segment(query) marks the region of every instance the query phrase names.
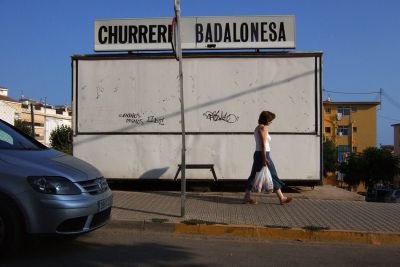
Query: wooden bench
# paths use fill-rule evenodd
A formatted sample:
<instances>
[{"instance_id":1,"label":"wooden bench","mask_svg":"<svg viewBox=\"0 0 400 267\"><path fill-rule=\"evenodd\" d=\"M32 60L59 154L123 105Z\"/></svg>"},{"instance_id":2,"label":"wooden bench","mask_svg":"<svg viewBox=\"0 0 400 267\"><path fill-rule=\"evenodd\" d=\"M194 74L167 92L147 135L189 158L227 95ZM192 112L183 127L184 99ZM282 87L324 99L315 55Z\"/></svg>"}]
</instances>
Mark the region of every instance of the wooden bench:
<instances>
[{"instance_id":1,"label":"wooden bench","mask_svg":"<svg viewBox=\"0 0 400 267\"><path fill-rule=\"evenodd\" d=\"M214 164L186 164L186 169L208 169L212 172L214 180L217 181L217 177L214 168ZM174 182L176 180L182 168L181 164L179 164L178 167L178 169L174 178Z\"/></svg>"}]
</instances>

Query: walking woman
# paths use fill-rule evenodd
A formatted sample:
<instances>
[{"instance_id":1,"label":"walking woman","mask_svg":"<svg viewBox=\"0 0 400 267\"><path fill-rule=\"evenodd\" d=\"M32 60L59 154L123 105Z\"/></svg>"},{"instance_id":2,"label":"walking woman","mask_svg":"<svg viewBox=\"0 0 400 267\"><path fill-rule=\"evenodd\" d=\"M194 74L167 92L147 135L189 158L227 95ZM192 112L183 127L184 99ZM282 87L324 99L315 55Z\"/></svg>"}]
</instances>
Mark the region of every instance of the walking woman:
<instances>
[{"instance_id":1,"label":"walking woman","mask_svg":"<svg viewBox=\"0 0 400 267\"><path fill-rule=\"evenodd\" d=\"M246 193L243 201L244 203L257 204L256 200L251 197L251 191L253 183L256 173L260 171L263 166L267 166L270 171L272 178L274 190L278 197L281 205L288 203L292 201L292 197L285 197L280 189L285 185L279 178L277 173L273 162L270 156L270 146L271 136L269 135L267 126L269 126L275 118L275 114L269 111L262 111L259 117L258 123L259 125L255 128L254 133L256 145L256 151L254 152L252 170L247 182Z\"/></svg>"}]
</instances>

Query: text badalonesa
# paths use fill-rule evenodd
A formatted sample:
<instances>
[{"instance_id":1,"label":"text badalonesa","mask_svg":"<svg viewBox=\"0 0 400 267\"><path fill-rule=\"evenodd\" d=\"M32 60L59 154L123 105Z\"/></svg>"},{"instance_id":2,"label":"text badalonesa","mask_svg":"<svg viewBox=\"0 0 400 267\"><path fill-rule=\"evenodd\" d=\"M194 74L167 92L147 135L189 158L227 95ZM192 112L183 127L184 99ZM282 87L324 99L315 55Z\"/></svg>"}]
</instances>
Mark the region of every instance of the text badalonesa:
<instances>
[{"instance_id":1,"label":"text badalonesa","mask_svg":"<svg viewBox=\"0 0 400 267\"><path fill-rule=\"evenodd\" d=\"M286 41L285 27L283 22L278 23L272 22L257 22L253 23L217 23L195 24L196 39L196 43L245 42L282 42ZM161 25L125 25L103 26L99 27L98 32L98 42L101 44L118 44L151 43L170 43L172 39L172 25Z\"/></svg>"}]
</instances>

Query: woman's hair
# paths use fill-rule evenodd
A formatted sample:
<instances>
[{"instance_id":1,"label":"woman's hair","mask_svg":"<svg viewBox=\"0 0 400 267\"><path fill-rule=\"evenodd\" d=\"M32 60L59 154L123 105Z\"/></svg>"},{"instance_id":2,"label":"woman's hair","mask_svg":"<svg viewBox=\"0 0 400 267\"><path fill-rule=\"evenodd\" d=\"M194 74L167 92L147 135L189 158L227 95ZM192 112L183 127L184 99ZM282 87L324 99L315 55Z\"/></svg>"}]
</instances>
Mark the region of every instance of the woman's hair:
<instances>
[{"instance_id":1,"label":"woman's hair","mask_svg":"<svg viewBox=\"0 0 400 267\"><path fill-rule=\"evenodd\" d=\"M275 119L276 115L273 113L269 111L262 111L259 117L258 123L261 124L266 125L270 122Z\"/></svg>"}]
</instances>

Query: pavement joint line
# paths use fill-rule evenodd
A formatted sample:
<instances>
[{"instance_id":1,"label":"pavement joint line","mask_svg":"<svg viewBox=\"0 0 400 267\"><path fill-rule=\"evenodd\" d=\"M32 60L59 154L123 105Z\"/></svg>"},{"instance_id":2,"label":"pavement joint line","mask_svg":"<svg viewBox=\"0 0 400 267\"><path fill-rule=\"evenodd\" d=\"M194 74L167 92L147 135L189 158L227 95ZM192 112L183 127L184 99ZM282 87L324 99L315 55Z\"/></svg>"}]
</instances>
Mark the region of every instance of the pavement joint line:
<instances>
[{"instance_id":1,"label":"pavement joint line","mask_svg":"<svg viewBox=\"0 0 400 267\"><path fill-rule=\"evenodd\" d=\"M400 246L400 232L377 232L349 230L319 229L314 230L298 228L282 228L278 227L246 225L221 224L215 223L209 224L205 221L197 224L190 224L182 222L175 223L171 222L157 222L145 220L135 221L129 220L113 219L104 227L113 229L134 230L164 232L179 234L219 235L239 237L272 239L301 241L326 242L342 242L359 243L377 245L393 245Z\"/></svg>"}]
</instances>

